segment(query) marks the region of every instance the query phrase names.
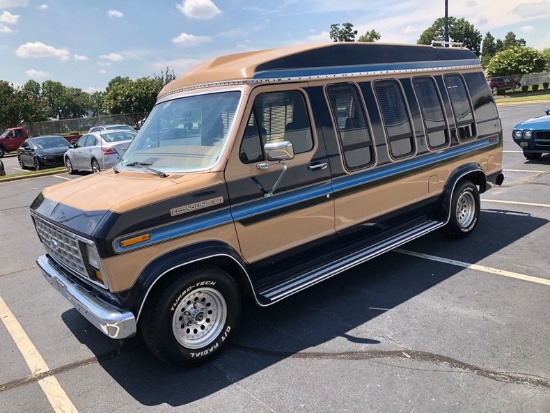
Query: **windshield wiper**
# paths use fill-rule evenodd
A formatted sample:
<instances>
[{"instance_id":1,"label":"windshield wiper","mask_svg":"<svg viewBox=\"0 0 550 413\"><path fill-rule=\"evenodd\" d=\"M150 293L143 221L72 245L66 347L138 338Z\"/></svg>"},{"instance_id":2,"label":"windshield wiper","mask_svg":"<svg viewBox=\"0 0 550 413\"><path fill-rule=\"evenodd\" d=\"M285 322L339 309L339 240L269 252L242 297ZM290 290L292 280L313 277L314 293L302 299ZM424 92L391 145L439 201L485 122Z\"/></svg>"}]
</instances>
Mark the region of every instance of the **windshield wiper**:
<instances>
[{"instance_id":1,"label":"windshield wiper","mask_svg":"<svg viewBox=\"0 0 550 413\"><path fill-rule=\"evenodd\" d=\"M162 178L168 177L168 175L161 171L150 167L153 164L149 162L132 162L125 165L123 166L132 167L142 167L147 171L152 173Z\"/></svg>"}]
</instances>

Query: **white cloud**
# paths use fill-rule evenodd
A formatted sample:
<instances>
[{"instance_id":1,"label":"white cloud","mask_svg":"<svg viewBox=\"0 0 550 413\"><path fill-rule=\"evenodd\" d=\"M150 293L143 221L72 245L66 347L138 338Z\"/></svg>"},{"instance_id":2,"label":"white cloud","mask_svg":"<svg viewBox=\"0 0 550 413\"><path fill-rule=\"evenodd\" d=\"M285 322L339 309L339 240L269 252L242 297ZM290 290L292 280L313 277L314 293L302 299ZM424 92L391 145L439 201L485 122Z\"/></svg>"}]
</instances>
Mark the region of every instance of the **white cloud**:
<instances>
[{"instance_id":1,"label":"white cloud","mask_svg":"<svg viewBox=\"0 0 550 413\"><path fill-rule=\"evenodd\" d=\"M197 36L190 34L185 33L181 33L180 35L174 38L171 39L173 43L185 46L189 46L189 47L193 46L213 40L210 37L206 36Z\"/></svg>"},{"instance_id":2,"label":"white cloud","mask_svg":"<svg viewBox=\"0 0 550 413\"><path fill-rule=\"evenodd\" d=\"M30 69L25 72L29 77L29 78L36 79L41 79L46 78L50 76L48 72L43 71L39 70Z\"/></svg>"},{"instance_id":3,"label":"white cloud","mask_svg":"<svg viewBox=\"0 0 550 413\"><path fill-rule=\"evenodd\" d=\"M54 57L58 58L63 61L68 60L70 56L70 52L65 49L58 49L52 46L44 44L40 42L30 42L22 45L17 48L16 53L17 56L23 58L45 58Z\"/></svg>"},{"instance_id":4,"label":"white cloud","mask_svg":"<svg viewBox=\"0 0 550 413\"><path fill-rule=\"evenodd\" d=\"M97 87L93 86L94 87L89 87L84 89L85 92L90 94L94 94L92 93L103 91L103 90Z\"/></svg>"},{"instance_id":5,"label":"white cloud","mask_svg":"<svg viewBox=\"0 0 550 413\"><path fill-rule=\"evenodd\" d=\"M23 7L28 6L29 1L27 0L0 0L0 8L4 8Z\"/></svg>"},{"instance_id":6,"label":"white cloud","mask_svg":"<svg viewBox=\"0 0 550 413\"><path fill-rule=\"evenodd\" d=\"M417 29L413 26L409 25L404 29L404 33L407 34L416 33L417 31Z\"/></svg>"},{"instance_id":7,"label":"white cloud","mask_svg":"<svg viewBox=\"0 0 550 413\"><path fill-rule=\"evenodd\" d=\"M101 74L105 74L108 72L106 70L102 69L97 73Z\"/></svg>"},{"instance_id":8,"label":"white cloud","mask_svg":"<svg viewBox=\"0 0 550 413\"><path fill-rule=\"evenodd\" d=\"M311 35L306 38L308 42L327 42L331 41L329 32L323 31L322 32L312 35Z\"/></svg>"},{"instance_id":9,"label":"white cloud","mask_svg":"<svg viewBox=\"0 0 550 413\"><path fill-rule=\"evenodd\" d=\"M102 67L108 67L112 65L110 62L98 61L97 64Z\"/></svg>"},{"instance_id":10,"label":"white cloud","mask_svg":"<svg viewBox=\"0 0 550 413\"><path fill-rule=\"evenodd\" d=\"M200 19L211 19L218 15L222 13L220 9L210 0L183 0L181 5L177 5L177 7L185 16L189 18Z\"/></svg>"},{"instance_id":11,"label":"white cloud","mask_svg":"<svg viewBox=\"0 0 550 413\"><path fill-rule=\"evenodd\" d=\"M114 53L110 53L106 55L100 55L99 57L100 59L109 60L113 62L119 62L124 60L124 59L121 55Z\"/></svg>"},{"instance_id":12,"label":"white cloud","mask_svg":"<svg viewBox=\"0 0 550 413\"><path fill-rule=\"evenodd\" d=\"M109 18L121 18L123 17L123 13L119 11L115 10L108 10L107 14Z\"/></svg>"},{"instance_id":13,"label":"white cloud","mask_svg":"<svg viewBox=\"0 0 550 413\"><path fill-rule=\"evenodd\" d=\"M531 18L535 17L539 18L545 15L550 14L550 1L546 0L547 1L542 1L537 3L533 2L529 3L521 4L516 7L512 10L513 13L521 17L527 18Z\"/></svg>"},{"instance_id":14,"label":"white cloud","mask_svg":"<svg viewBox=\"0 0 550 413\"><path fill-rule=\"evenodd\" d=\"M74 54L74 59L78 61L85 61L90 59L87 56L83 55Z\"/></svg>"},{"instance_id":15,"label":"white cloud","mask_svg":"<svg viewBox=\"0 0 550 413\"><path fill-rule=\"evenodd\" d=\"M524 26L523 25L520 29L522 33L532 33L536 31L536 28L532 26L528 25Z\"/></svg>"},{"instance_id":16,"label":"white cloud","mask_svg":"<svg viewBox=\"0 0 550 413\"><path fill-rule=\"evenodd\" d=\"M48 9L48 5L47 4L43 4L37 7L40 10L44 10Z\"/></svg>"},{"instance_id":17,"label":"white cloud","mask_svg":"<svg viewBox=\"0 0 550 413\"><path fill-rule=\"evenodd\" d=\"M14 15L7 11L4 11L0 16L0 23L12 24L16 24L18 21L20 17L20 15Z\"/></svg>"},{"instance_id":18,"label":"white cloud","mask_svg":"<svg viewBox=\"0 0 550 413\"><path fill-rule=\"evenodd\" d=\"M0 24L0 33L13 33L13 29L10 28L10 27Z\"/></svg>"}]
</instances>

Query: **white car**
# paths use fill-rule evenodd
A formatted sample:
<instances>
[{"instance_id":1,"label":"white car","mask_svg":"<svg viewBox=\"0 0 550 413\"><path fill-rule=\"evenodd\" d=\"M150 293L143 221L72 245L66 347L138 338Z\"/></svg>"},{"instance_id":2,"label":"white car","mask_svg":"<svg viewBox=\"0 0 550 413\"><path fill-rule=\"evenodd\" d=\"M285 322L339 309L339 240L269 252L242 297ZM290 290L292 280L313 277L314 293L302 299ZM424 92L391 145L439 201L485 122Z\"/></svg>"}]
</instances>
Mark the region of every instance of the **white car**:
<instances>
[{"instance_id":1,"label":"white car","mask_svg":"<svg viewBox=\"0 0 550 413\"><path fill-rule=\"evenodd\" d=\"M68 173L72 174L78 171L84 171L99 172L113 167L120 159L129 145L138 132L127 130L111 130L109 131L88 133L82 136L64 155L64 162Z\"/></svg>"},{"instance_id":2,"label":"white car","mask_svg":"<svg viewBox=\"0 0 550 413\"><path fill-rule=\"evenodd\" d=\"M94 126L89 129L88 133L97 132L102 132L114 130L126 130L135 131L135 129L130 126L126 124L111 124L109 125L102 125Z\"/></svg>"}]
</instances>

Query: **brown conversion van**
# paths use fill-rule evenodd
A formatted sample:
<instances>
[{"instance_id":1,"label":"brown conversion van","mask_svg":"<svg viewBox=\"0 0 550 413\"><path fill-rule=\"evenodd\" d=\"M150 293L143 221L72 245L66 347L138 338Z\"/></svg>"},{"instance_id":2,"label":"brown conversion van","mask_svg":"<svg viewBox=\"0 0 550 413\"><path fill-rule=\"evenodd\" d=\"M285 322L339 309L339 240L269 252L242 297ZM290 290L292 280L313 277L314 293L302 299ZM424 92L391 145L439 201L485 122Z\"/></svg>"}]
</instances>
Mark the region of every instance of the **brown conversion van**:
<instances>
[{"instance_id":1,"label":"brown conversion van","mask_svg":"<svg viewBox=\"0 0 550 413\"><path fill-rule=\"evenodd\" d=\"M151 351L165 361L186 365L199 364L217 355L238 325L243 297L248 294L260 307L269 305L438 228L457 238L473 232L480 214L480 193L502 183L502 129L495 104L476 56L464 48L354 43L333 43L248 52L216 58L201 65L164 87L149 117L119 163L113 169L47 188L32 203L31 214L46 254L36 260L47 280L87 319L110 338L121 339L140 332Z\"/></svg>"}]
</instances>

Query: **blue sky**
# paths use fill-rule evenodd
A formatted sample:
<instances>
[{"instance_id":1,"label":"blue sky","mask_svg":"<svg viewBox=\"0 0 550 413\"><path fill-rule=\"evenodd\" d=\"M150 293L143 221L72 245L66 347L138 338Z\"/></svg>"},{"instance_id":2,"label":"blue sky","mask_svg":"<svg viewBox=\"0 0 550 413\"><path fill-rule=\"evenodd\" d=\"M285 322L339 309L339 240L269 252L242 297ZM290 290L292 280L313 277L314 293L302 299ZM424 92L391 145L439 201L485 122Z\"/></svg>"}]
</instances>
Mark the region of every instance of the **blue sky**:
<instances>
[{"instance_id":1,"label":"blue sky","mask_svg":"<svg viewBox=\"0 0 550 413\"><path fill-rule=\"evenodd\" d=\"M41 82L48 79L61 82L64 86L77 87L89 92L104 89L110 79L118 75L133 78L152 75L170 67L178 76L200 61L218 55L311 42L330 41L328 32L332 23L352 22L361 35L371 28L381 32L381 42L415 43L421 32L432 24L435 19L444 15L444 0L182 0L0 0L0 78L19 86L31 78ZM496 38L502 38L509 30L528 41L526 45L541 49L550 47L550 0L449 0L449 15L466 18L484 35L489 30Z\"/></svg>"}]
</instances>

